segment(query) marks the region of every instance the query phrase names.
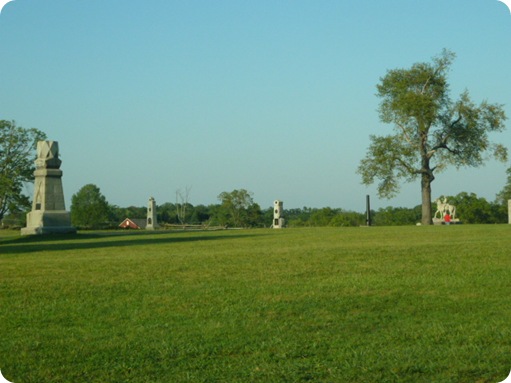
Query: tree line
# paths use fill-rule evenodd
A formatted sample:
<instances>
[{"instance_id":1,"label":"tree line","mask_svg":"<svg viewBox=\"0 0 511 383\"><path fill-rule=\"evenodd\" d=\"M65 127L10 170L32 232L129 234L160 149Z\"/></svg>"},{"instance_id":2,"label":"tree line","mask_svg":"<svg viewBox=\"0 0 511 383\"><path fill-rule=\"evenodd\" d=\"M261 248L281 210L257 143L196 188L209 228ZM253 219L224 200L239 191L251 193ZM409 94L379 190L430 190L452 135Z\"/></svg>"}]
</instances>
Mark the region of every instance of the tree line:
<instances>
[{"instance_id":1,"label":"tree line","mask_svg":"<svg viewBox=\"0 0 511 383\"><path fill-rule=\"evenodd\" d=\"M157 205L157 219L162 228L168 225L200 225L206 227L257 228L269 228L273 221L273 206L263 208L253 201L252 193L243 189L220 193L218 197L220 203L207 205L201 204L194 205L189 202L167 202ZM81 188L72 198L70 211L73 225L81 229L118 229L120 224L125 218L136 219L145 219L147 215L147 206L135 206L121 207L109 203L96 185L88 184ZM472 193L462 192L453 196L444 196L450 204L455 205L461 222L465 224L495 224L508 222L508 201L511 197L511 169L509 167L507 183L494 201L489 201ZM366 212L349 211L341 208L321 207L284 208L285 227L354 227L366 225ZM411 208L390 206L371 211L372 225L379 226L414 225L421 221L422 213L422 204ZM9 215L3 220L4 226L23 226L26 211L19 211ZM436 207L432 207L432 216Z\"/></svg>"},{"instance_id":2,"label":"tree line","mask_svg":"<svg viewBox=\"0 0 511 383\"><path fill-rule=\"evenodd\" d=\"M175 203L166 202L157 206L157 221L163 228L167 225L201 225L205 227L216 226L238 228L269 228L273 220L273 207L262 208L253 201L253 194L244 189L221 193L218 197L219 203L207 205L200 204L196 205L187 202L185 207L179 200ZM125 218L136 219L145 219L147 215L147 206L121 207L109 204L97 186L90 184L85 186L72 197L71 212L72 225L85 229L117 228ZM507 202L511 197L511 167L508 171L508 183L492 202L473 193L462 192L454 196L441 196L457 207L458 216L463 224L492 224L508 222L508 211ZM284 209L285 227L353 227L366 225L366 213L328 207L320 208L303 207ZM376 226L414 225L421 221L422 213L422 204L412 208L400 207L386 207L371 211L372 224Z\"/></svg>"}]
</instances>

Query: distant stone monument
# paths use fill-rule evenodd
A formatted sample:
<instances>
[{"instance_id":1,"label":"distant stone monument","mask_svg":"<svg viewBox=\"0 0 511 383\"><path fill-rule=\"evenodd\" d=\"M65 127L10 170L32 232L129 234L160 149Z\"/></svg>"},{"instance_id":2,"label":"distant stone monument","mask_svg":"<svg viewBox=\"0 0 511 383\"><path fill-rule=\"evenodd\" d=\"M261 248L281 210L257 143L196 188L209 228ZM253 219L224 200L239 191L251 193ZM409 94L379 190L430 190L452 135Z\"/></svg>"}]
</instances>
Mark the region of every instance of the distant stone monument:
<instances>
[{"instance_id":1,"label":"distant stone monument","mask_svg":"<svg viewBox=\"0 0 511 383\"><path fill-rule=\"evenodd\" d=\"M366 195L366 224L367 226L371 226L372 224L371 216L370 203L370 196L368 195Z\"/></svg>"},{"instance_id":2,"label":"distant stone monument","mask_svg":"<svg viewBox=\"0 0 511 383\"><path fill-rule=\"evenodd\" d=\"M27 213L27 227L21 229L21 235L27 235L61 233L76 233L76 229L71 224L70 213L65 210L64 196L61 177L63 173L60 169L61 161L59 157L58 141L39 141L37 144L37 158L35 162L36 168L34 174L35 178L34 189L34 195L31 212Z\"/></svg>"},{"instance_id":3,"label":"distant stone monument","mask_svg":"<svg viewBox=\"0 0 511 383\"><path fill-rule=\"evenodd\" d=\"M155 199L151 196L148 203L147 214L146 230L153 230L158 227L157 222L156 210L156 206Z\"/></svg>"},{"instance_id":4,"label":"distant stone monument","mask_svg":"<svg viewBox=\"0 0 511 383\"><path fill-rule=\"evenodd\" d=\"M511 224L511 200L508 200L508 223Z\"/></svg>"},{"instance_id":5,"label":"distant stone monument","mask_svg":"<svg viewBox=\"0 0 511 383\"><path fill-rule=\"evenodd\" d=\"M434 224L441 224L445 223L444 218L446 214L449 214L450 219L449 223L455 224L460 222L460 220L456 218L456 207L448 203L447 198L444 197L442 201L440 198L435 200L436 206L437 204L437 209L432 220ZM436 216L439 215L439 217Z\"/></svg>"},{"instance_id":6,"label":"distant stone monument","mask_svg":"<svg viewBox=\"0 0 511 383\"><path fill-rule=\"evenodd\" d=\"M274 217L272 227L275 229L279 229L283 227L284 225L284 218L282 218L283 208L283 202L275 199L274 204Z\"/></svg>"}]
</instances>

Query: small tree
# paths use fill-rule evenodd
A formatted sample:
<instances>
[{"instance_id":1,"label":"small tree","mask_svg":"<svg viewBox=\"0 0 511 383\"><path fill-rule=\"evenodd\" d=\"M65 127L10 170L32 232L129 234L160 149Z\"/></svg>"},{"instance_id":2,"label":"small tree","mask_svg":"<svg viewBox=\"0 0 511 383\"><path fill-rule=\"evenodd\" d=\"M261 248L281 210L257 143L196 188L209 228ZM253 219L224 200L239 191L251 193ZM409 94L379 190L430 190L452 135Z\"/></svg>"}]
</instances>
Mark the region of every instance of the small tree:
<instances>
[{"instance_id":1,"label":"small tree","mask_svg":"<svg viewBox=\"0 0 511 383\"><path fill-rule=\"evenodd\" d=\"M231 192L223 192L217 197L221 202L221 210L227 213L231 223L237 227L245 226L248 222L248 209L254 204L252 196L252 193L244 189L234 190Z\"/></svg>"},{"instance_id":2,"label":"small tree","mask_svg":"<svg viewBox=\"0 0 511 383\"><path fill-rule=\"evenodd\" d=\"M180 189L176 190L176 201L175 205L176 209L176 214L180 223L184 225L186 223L187 215L187 208L192 206L189 203L189 199L191 188L187 186L183 193Z\"/></svg>"},{"instance_id":3,"label":"small tree","mask_svg":"<svg viewBox=\"0 0 511 383\"><path fill-rule=\"evenodd\" d=\"M13 213L30 208L30 199L22 193L24 183L33 182L35 151L38 141L46 139L46 135L42 132L36 129L26 129L16 126L15 121L10 121L0 120L0 222L8 211Z\"/></svg>"},{"instance_id":4,"label":"small tree","mask_svg":"<svg viewBox=\"0 0 511 383\"><path fill-rule=\"evenodd\" d=\"M484 102L477 106L470 99L468 92L464 92L455 103L450 100L447 79L447 74L455 54L445 49L440 56L433 59L433 63L416 63L409 69L390 70L377 86L378 96L382 99L379 109L381 122L394 124L394 134L385 136L370 136L371 143L365 157L361 162L358 169L364 184L368 185L379 179L378 193L380 197L391 198L399 191L399 180L412 181L420 179L422 199L422 223L427 225L432 223L431 203L431 184L435 178L434 174L443 170L451 164L458 168L465 166L477 167L483 164L487 153L504 162L507 157L507 151L502 145L490 144L489 133L504 130L505 113L501 105Z\"/></svg>"},{"instance_id":5,"label":"small tree","mask_svg":"<svg viewBox=\"0 0 511 383\"><path fill-rule=\"evenodd\" d=\"M107 223L109 216L109 205L97 186L92 184L87 184L80 189L77 193L72 196L71 205L71 219L74 226L85 228L100 228Z\"/></svg>"}]
</instances>

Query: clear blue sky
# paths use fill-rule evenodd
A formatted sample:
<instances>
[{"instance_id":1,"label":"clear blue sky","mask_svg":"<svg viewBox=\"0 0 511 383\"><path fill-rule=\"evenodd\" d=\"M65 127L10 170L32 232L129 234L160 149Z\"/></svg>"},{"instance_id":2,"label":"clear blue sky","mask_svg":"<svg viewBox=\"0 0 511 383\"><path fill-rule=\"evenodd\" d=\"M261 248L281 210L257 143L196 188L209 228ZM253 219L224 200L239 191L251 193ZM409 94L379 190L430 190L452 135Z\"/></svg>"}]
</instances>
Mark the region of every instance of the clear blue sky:
<instances>
[{"instance_id":1,"label":"clear blue sky","mask_svg":"<svg viewBox=\"0 0 511 383\"><path fill-rule=\"evenodd\" d=\"M374 187L364 187L355 171L368 146L370 134L390 134L392 127L378 122L376 85L388 69L405 68L416 62L428 61L445 47L458 54L449 77L453 99L467 88L474 101L502 102L511 118L511 13L504 4L496 0L266 1L87 0L16 0L7 4L0 15L0 119L14 120L25 128L35 127L47 133L49 139L59 141L66 201L86 183L96 184L111 204L145 206L150 195L159 203L175 201L175 190L191 187L190 201L193 205L216 203L219 192L242 188L254 192L254 200L264 208L271 206L274 199L284 200L284 207L337 207L364 212L366 194L371 194L373 207L414 206L420 203L420 184L405 184L399 196L391 200L378 200ZM505 184L507 165L490 161L484 168L453 170L438 175L433 185L433 197L467 191L492 200ZM511 147L511 119L506 133L495 135L494 139Z\"/></svg>"}]
</instances>

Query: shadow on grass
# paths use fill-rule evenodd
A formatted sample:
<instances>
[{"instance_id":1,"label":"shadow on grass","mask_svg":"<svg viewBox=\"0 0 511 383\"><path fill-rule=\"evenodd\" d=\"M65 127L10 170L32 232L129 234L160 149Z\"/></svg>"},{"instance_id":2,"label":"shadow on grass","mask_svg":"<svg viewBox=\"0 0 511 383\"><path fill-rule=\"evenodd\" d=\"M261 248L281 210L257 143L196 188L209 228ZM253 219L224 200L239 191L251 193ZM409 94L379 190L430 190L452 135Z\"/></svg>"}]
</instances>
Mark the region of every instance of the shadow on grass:
<instances>
[{"instance_id":1,"label":"shadow on grass","mask_svg":"<svg viewBox=\"0 0 511 383\"><path fill-rule=\"evenodd\" d=\"M23 236L11 238L0 239L0 255L5 254L25 254L35 252L49 251L53 252L71 250L134 246L143 245L154 245L184 242L211 241L215 240L230 239L251 237L255 234L243 233L239 233L220 234L212 232L202 232L199 236L197 232L159 232L103 232L68 234L54 234L38 236Z\"/></svg>"}]
</instances>

